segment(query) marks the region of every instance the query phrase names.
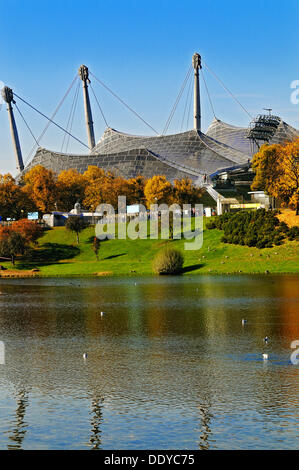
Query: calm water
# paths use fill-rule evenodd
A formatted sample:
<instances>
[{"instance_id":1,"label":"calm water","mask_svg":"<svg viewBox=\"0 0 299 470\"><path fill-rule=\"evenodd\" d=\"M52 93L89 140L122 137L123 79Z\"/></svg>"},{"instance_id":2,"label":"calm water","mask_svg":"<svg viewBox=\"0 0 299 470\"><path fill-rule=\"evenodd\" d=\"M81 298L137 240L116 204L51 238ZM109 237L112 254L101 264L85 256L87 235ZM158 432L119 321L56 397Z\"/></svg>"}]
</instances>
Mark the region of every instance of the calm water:
<instances>
[{"instance_id":1,"label":"calm water","mask_svg":"<svg viewBox=\"0 0 299 470\"><path fill-rule=\"evenodd\" d=\"M0 365L0 448L51 449L291 449L299 448L299 366L290 362L290 342L299 338L299 278L292 276L201 276L192 278L92 279L0 280L0 340L5 343L5 365ZM268 346L263 343L264 335L271 337ZM266 363L261 357L265 351L270 355ZM244 328L241 322L242 318L248 319ZM89 355L85 361L82 356L85 351ZM100 311L107 314L101 319Z\"/></svg>"}]
</instances>

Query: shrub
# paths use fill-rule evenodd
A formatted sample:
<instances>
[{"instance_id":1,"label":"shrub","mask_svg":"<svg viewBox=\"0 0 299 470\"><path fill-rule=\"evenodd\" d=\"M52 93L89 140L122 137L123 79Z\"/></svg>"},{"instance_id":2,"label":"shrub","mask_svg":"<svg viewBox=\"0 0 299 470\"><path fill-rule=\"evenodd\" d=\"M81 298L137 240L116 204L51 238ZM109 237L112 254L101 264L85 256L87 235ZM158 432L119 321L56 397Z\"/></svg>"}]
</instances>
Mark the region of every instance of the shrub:
<instances>
[{"instance_id":1,"label":"shrub","mask_svg":"<svg viewBox=\"0 0 299 470\"><path fill-rule=\"evenodd\" d=\"M277 215L277 211L267 211L263 208L253 212L245 211L241 211L234 213L226 213L217 217L206 225L208 229L216 228L224 231L224 235L221 239L222 242L242 245L253 246L260 248L272 247L273 244L278 245L282 243L285 237L287 237L292 240L299 239L299 227L294 227L291 229L283 222L279 222Z\"/></svg>"},{"instance_id":2,"label":"shrub","mask_svg":"<svg viewBox=\"0 0 299 470\"><path fill-rule=\"evenodd\" d=\"M293 227L289 229L288 234L289 241L290 240L299 240L299 227L297 226L293 226Z\"/></svg>"},{"instance_id":3,"label":"shrub","mask_svg":"<svg viewBox=\"0 0 299 470\"><path fill-rule=\"evenodd\" d=\"M12 224L12 229L22 235L28 243L36 243L37 239L42 235L43 231L42 227L39 225L34 221L26 219L22 219L18 221L17 221Z\"/></svg>"},{"instance_id":4,"label":"shrub","mask_svg":"<svg viewBox=\"0 0 299 470\"><path fill-rule=\"evenodd\" d=\"M174 274L178 274L182 271L184 260L182 253L178 250L170 248L165 248L157 253L153 261L153 271L157 274L161 275Z\"/></svg>"}]
</instances>

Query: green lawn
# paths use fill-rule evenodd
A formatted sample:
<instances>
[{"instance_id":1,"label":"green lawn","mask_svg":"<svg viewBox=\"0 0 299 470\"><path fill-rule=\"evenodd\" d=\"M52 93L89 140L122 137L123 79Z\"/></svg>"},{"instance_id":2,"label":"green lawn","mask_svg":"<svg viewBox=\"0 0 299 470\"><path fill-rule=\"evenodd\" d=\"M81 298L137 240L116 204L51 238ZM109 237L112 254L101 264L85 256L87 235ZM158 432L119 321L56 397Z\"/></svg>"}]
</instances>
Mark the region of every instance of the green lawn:
<instances>
[{"instance_id":1,"label":"green lawn","mask_svg":"<svg viewBox=\"0 0 299 470\"><path fill-rule=\"evenodd\" d=\"M11 263L0 263L9 269L26 270L37 268L41 271L37 275L47 276L96 275L152 275L151 263L156 252L164 246L170 245L183 251L185 259L184 268L184 274L217 273L263 273L267 271L271 273L299 273L299 243L294 241L287 241L283 245L260 250L256 248L225 244L219 241L223 233L218 230L204 230L203 245L201 249L194 251L188 251L184 250L185 239L172 241L164 240L121 240L115 239L101 242L98 262L92 248L92 242L94 235L94 227L89 227L80 234L80 245L76 244L76 236L63 228L57 228L46 231L39 241L39 246L34 252L34 258L30 260L18 260L14 269Z\"/></svg>"}]
</instances>

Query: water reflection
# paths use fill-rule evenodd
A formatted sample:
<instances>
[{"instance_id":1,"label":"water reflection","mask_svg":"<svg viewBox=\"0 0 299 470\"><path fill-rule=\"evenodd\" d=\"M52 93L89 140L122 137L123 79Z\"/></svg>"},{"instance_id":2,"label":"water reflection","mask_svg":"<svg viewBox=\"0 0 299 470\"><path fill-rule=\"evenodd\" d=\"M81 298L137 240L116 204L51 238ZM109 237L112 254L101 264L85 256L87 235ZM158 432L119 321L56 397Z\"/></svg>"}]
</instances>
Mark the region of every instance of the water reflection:
<instances>
[{"instance_id":1,"label":"water reflection","mask_svg":"<svg viewBox=\"0 0 299 470\"><path fill-rule=\"evenodd\" d=\"M12 424L13 428L9 434L9 443L6 447L10 450L18 450L22 449L22 444L26 434L28 425L26 424L25 419L26 409L28 405L28 393L23 389L18 391L16 398L16 405L17 405L15 413L15 418Z\"/></svg>"},{"instance_id":2,"label":"water reflection","mask_svg":"<svg viewBox=\"0 0 299 470\"><path fill-rule=\"evenodd\" d=\"M101 428L101 424L103 420L103 407L104 399L100 396L94 396L91 401L91 430L89 442L93 450L97 450L101 449L101 432L102 434Z\"/></svg>"},{"instance_id":3,"label":"water reflection","mask_svg":"<svg viewBox=\"0 0 299 470\"><path fill-rule=\"evenodd\" d=\"M209 440L210 440L212 432L210 423L211 421L212 415L210 411L210 405L206 404L204 404L199 407L200 415L200 429L201 435L200 433L199 449L202 450L209 450L210 446Z\"/></svg>"},{"instance_id":4,"label":"water reflection","mask_svg":"<svg viewBox=\"0 0 299 470\"><path fill-rule=\"evenodd\" d=\"M299 368L290 364L290 342L299 338L299 309L298 278L294 276L201 276L190 278L109 279L51 280L1 281L0 316L1 338L6 347L6 365L0 368L0 406L4 411L0 419L0 448L19 448L201 448L295 448L298 443ZM261 354L267 350L270 360L264 364ZM18 390L16 411L13 392L12 388ZM266 335L270 337L269 345L262 341ZM88 359L83 362L82 353L88 352ZM241 318L247 318L247 325L242 327ZM102 309L108 313L104 318L99 315ZM30 410L27 404L30 389Z\"/></svg>"}]
</instances>

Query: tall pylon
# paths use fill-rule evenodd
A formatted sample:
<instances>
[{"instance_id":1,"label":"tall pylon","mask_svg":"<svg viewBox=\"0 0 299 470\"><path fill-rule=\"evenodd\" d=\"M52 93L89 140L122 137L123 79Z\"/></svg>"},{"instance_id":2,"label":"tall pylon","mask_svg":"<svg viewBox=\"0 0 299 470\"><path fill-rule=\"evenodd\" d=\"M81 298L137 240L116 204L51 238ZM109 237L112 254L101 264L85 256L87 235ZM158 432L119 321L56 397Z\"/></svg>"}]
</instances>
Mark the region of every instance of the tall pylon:
<instances>
[{"instance_id":1,"label":"tall pylon","mask_svg":"<svg viewBox=\"0 0 299 470\"><path fill-rule=\"evenodd\" d=\"M6 86L1 90L2 97L7 104L7 109L9 117L10 126L12 138L13 146L16 158L17 165L17 169L21 172L23 171L24 167L21 148L19 138L13 110L12 103L15 103L12 89Z\"/></svg>"},{"instance_id":2,"label":"tall pylon","mask_svg":"<svg viewBox=\"0 0 299 470\"><path fill-rule=\"evenodd\" d=\"M88 141L88 145L91 150L95 145L94 127L93 126L92 114L89 96L88 87L89 82L90 84L89 75L89 71L87 66L81 65L79 69L79 77L81 78L83 87L83 94L84 102L85 116L87 131Z\"/></svg>"}]
</instances>

